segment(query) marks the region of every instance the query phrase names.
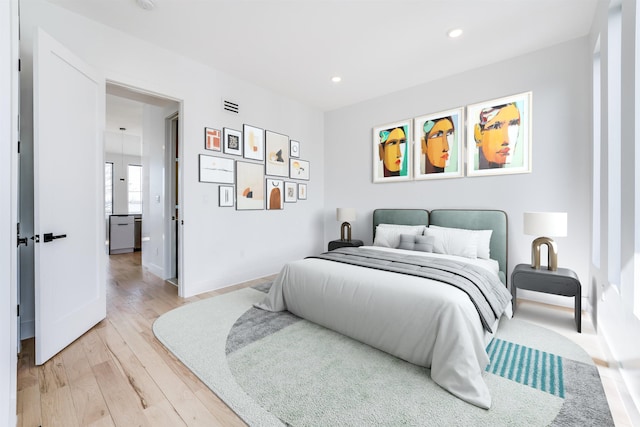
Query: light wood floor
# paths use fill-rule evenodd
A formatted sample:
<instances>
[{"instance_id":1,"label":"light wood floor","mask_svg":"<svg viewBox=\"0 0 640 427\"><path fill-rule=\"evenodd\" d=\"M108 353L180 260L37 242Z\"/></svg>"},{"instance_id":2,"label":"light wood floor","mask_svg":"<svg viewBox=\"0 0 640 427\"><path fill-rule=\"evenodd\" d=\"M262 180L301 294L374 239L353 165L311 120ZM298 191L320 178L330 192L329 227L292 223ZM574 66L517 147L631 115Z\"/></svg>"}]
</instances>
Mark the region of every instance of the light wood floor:
<instances>
[{"instance_id":1,"label":"light wood floor","mask_svg":"<svg viewBox=\"0 0 640 427\"><path fill-rule=\"evenodd\" d=\"M217 292L212 292L187 299L177 297L177 288L142 269L140 263L140 252L109 256L107 292L107 318L42 366L34 366L34 340L25 340L18 362L18 426L38 427L109 426L244 426L243 422L195 376L166 350L154 337L151 326L158 316L180 305L240 288L272 280L273 277L266 277ZM592 356L598 365L607 397L617 426L633 426L623 405L624 397L619 394L619 380L614 371L608 367L588 316L583 315L583 334L576 334L572 311L519 300L517 316L557 331L578 343Z\"/></svg>"},{"instance_id":2,"label":"light wood floor","mask_svg":"<svg viewBox=\"0 0 640 427\"><path fill-rule=\"evenodd\" d=\"M164 313L180 305L221 293L212 292L187 299L178 298L176 287L143 270L140 265L140 252L109 256L107 292L107 318L42 366L34 366L34 339L23 341L23 349L18 360L18 387L17 406L18 426L38 427L71 426L244 426L243 422L212 392L180 362L172 356L154 336L151 327L155 319ZM270 280L266 278L238 286L247 286Z\"/></svg>"}]
</instances>

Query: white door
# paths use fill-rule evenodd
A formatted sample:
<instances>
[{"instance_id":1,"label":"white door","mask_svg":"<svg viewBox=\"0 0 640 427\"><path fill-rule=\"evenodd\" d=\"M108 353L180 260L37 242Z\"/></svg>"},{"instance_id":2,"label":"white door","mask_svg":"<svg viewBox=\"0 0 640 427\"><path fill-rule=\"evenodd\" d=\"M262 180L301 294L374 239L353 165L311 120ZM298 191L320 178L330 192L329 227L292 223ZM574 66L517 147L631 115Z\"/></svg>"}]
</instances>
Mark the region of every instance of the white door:
<instances>
[{"instance_id":1,"label":"white door","mask_svg":"<svg viewBox=\"0 0 640 427\"><path fill-rule=\"evenodd\" d=\"M45 33L39 30L34 49L34 231L39 240L35 245L35 336L36 364L42 364L83 334L106 316L104 207L103 188L103 143L105 112L105 79Z\"/></svg>"}]
</instances>

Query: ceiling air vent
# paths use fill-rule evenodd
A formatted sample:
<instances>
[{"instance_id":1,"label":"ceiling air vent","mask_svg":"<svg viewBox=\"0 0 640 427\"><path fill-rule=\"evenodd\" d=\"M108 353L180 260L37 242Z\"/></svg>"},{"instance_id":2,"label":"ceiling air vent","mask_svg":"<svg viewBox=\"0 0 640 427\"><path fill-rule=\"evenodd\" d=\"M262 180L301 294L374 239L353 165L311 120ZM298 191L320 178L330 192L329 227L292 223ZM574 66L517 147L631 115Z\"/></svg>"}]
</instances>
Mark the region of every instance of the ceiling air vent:
<instances>
[{"instance_id":1,"label":"ceiling air vent","mask_svg":"<svg viewBox=\"0 0 640 427\"><path fill-rule=\"evenodd\" d=\"M239 112L239 105L236 103L232 101L226 100L223 99L223 106L222 104L223 110L224 110L228 112L238 114Z\"/></svg>"}]
</instances>

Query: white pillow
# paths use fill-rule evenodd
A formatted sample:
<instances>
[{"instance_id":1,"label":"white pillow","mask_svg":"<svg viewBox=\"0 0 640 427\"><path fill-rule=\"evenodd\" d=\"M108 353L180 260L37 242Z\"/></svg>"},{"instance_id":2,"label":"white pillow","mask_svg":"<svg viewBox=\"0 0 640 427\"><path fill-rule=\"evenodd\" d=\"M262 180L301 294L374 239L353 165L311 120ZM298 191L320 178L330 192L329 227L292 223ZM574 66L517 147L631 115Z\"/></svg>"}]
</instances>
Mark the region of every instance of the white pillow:
<instances>
[{"instance_id":1,"label":"white pillow","mask_svg":"<svg viewBox=\"0 0 640 427\"><path fill-rule=\"evenodd\" d=\"M477 257L483 259L490 259L490 246L491 238L493 230L472 230L478 235L477 250Z\"/></svg>"},{"instance_id":2,"label":"white pillow","mask_svg":"<svg viewBox=\"0 0 640 427\"><path fill-rule=\"evenodd\" d=\"M426 227L424 226L414 226L390 224L379 224L376 228L375 238L373 244L374 246L378 246L394 248L398 248L400 241L400 236L403 234L422 235Z\"/></svg>"},{"instance_id":3,"label":"white pillow","mask_svg":"<svg viewBox=\"0 0 640 427\"><path fill-rule=\"evenodd\" d=\"M490 243L493 230L472 230L456 228L439 227L439 226L432 225L428 228L437 229L456 230L456 234L462 234L467 235L474 234L477 236L476 247L476 257L483 259L490 259Z\"/></svg>"},{"instance_id":4,"label":"white pillow","mask_svg":"<svg viewBox=\"0 0 640 427\"><path fill-rule=\"evenodd\" d=\"M478 235L474 233L469 233L469 230L429 226L425 231L426 236L434 236L433 252L436 253L460 256L473 259L477 259L477 247Z\"/></svg>"}]
</instances>

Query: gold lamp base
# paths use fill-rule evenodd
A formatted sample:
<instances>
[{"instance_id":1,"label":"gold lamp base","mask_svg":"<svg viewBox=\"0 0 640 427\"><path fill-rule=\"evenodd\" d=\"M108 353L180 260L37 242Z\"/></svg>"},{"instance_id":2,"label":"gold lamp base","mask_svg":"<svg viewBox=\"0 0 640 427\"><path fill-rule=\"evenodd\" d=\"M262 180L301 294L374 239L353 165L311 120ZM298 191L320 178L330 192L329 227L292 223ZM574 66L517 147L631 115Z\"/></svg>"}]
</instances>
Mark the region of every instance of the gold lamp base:
<instances>
[{"instance_id":1,"label":"gold lamp base","mask_svg":"<svg viewBox=\"0 0 640 427\"><path fill-rule=\"evenodd\" d=\"M351 241L351 225L347 222L343 222L341 226L341 240L344 241ZM345 230L346 232L347 237L345 240Z\"/></svg>"},{"instance_id":2,"label":"gold lamp base","mask_svg":"<svg viewBox=\"0 0 640 427\"><path fill-rule=\"evenodd\" d=\"M548 270L553 271L557 271L557 246L555 242L550 238L546 237L539 237L534 240L532 244L532 268L537 269L541 269L540 262L540 251L542 245L546 245L548 253Z\"/></svg>"}]
</instances>

